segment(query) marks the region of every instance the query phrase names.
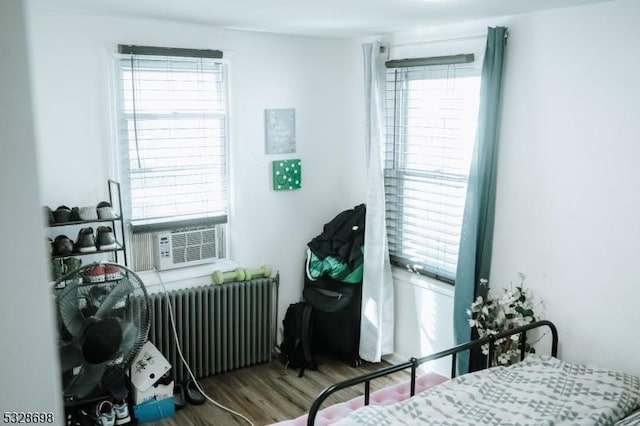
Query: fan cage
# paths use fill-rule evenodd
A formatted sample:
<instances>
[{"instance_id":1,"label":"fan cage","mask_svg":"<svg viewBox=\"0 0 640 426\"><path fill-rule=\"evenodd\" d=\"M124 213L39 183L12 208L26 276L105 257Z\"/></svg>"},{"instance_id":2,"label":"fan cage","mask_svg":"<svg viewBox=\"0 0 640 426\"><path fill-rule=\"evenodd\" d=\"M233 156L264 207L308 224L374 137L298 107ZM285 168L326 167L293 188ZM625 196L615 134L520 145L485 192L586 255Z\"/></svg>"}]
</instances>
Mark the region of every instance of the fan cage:
<instances>
[{"instance_id":1,"label":"fan cage","mask_svg":"<svg viewBox=\"0 0 640 426\"><path fill-rule=\"evenodd\" d=\"M65 403L77 401L84 402L102 397L112 389L121 385L128 374L129 366L147 340L151 318L151 308L149 296L143 282L137 274L123 265L106 262L97 262L83 266L61 277L54 283L53 290L56 301L56 309L59 334L58 338L59 346L80 343L82 336L74 335L71 330L76 327L80 317L74 317L80 314L84 325L96 321L96 315L110 294L122 294L117 299L108 313L101 312L101 319L117 319L123 330L132 325L137 329L134 342L124 351L120 348L106 364L107 366L101 379L89 393L76 391L73 385L74 379L83 374L83 367L76 365L73 369L64 371L62 378ZM110 273L104 275L104 281L100 273L104 270Z\"/></svg>"}]
</instances>

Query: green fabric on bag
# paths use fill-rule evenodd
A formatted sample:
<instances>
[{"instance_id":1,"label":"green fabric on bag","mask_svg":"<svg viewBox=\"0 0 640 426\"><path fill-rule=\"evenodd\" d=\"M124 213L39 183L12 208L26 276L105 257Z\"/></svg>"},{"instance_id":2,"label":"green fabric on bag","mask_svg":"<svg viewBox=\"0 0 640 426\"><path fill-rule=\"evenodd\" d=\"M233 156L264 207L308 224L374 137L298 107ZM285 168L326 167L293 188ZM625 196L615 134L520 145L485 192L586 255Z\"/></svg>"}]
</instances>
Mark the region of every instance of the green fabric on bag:
<instances>
[{"instance_id":1,"label":"green fabric on bag","mask_svg":"<svg viewBox=\"0 0 640 426\"><path fill-rule=\"evenodd\" d=\"M357 267L351 272L343 278L340 280L346 283L357 284L362 283L363 279L364 264L362 264Z\"/></svg>"},{"instance_id":2,"label":"green fabric on bag","mask_svg":"<svg viewBox=\"0 0 640 426\"><path fill-rule=\"evenodd\" d=\"M311 251L309 266L309 274L311 278L316 279L325 274L330 276L333 278L342 274L347 269L347 265L330 256L325 257L325 259L320 259Z\"/></svg>"},{"instance_id":3,"label":"green fabric on bag","mask_svg":"<svg viewBox=\"0 0 640 426\"><path fill-rule=\"evenodd\" d=\"M348 283L354 284L362 282L363 274L363 265L361 264L353 270L349 270L348 265L331 256L328 256L324 259L320 259L311 251L308 270L310 277L314 280L324 275L326 275L336 280Z\"/></svg>"}]
</instances>

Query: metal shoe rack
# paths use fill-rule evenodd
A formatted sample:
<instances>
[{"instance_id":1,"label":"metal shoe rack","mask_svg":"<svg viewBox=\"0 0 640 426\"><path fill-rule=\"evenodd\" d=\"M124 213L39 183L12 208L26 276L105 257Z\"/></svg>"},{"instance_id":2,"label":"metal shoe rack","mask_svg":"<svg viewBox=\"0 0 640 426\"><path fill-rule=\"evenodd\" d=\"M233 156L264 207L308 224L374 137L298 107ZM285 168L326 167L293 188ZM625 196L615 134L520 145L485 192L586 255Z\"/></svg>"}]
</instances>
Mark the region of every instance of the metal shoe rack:
<instances>
[{"instance_id":1,"label":"metal shoe rack","mask_svg":"<svg viewBox=\"0 0 640 426\"><path fill-rule=\"evenodd\" d=\"M116 239L117 248L113 249L103 250L98 250L90 252L74 252L68 255L52 255L51 259L60 258L65 258L92 255L97 255L107 253L112 254L114 263L120 263L127 266L127 254L126 252L124 222L122 213L121 190L120 183L108 178L109 202L116 212L116 218L88 220L86 221L70 221L59 223L53 223L48 225L50 228L63 227L101 223L110 223ZM122 262L119 261L121 256Z\"/></svg>"}]
</instances>

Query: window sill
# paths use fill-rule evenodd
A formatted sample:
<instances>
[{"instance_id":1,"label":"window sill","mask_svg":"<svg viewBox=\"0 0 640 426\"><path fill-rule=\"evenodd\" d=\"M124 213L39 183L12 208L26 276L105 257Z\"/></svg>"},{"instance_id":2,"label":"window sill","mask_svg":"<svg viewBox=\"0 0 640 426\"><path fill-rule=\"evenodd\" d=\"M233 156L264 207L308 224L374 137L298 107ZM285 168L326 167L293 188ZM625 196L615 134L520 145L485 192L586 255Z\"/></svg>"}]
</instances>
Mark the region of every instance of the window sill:
<instances>
[{"instance_id":1,"label":"window sill","mask_svg":"<svg viewBox=\"0 0 640 426\"><path fill-rule=\"evenodd\" d=\"M213 272L218 270L225 271L232 270L238 267L238 264L233 261L226 259L222 259L215 262L202 265L174 269L163 271L144 271L137 273L143 282L149 294L169 291L212 284L211 275Z\"/></svg>"}]
</instances>

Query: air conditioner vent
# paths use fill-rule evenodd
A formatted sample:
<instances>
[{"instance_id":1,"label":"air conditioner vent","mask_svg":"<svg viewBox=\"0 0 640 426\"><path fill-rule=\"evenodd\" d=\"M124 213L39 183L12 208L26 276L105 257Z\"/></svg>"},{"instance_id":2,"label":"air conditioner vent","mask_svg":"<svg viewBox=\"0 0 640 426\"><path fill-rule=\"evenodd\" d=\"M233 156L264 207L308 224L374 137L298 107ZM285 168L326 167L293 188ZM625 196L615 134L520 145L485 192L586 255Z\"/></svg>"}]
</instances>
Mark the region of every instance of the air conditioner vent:
<instances>
[{"instance_id":1,"label":"air conditioner vent","mask_svg":"<svg viewBox=\"0 0 640 426\"><path fill-rule=\"evenodd\" d=\"M185 247L187 244L187 234L185 233L180 233L172 232L171 235L171 246L173 249Z\"/></svg>"},{"instance_id":2,"label":"air conditioner vent","mask_svg":"<svg viewBox=\"0 0 640 426\"><path fill-rule=\"evenodd\" d=\"M224 246L224 225L219 225L215 227L168 231L159 232L154 235L155 261L156 270L162 270L195 265L212 262L219 258Z\"/></svg>"}]
</instances>

